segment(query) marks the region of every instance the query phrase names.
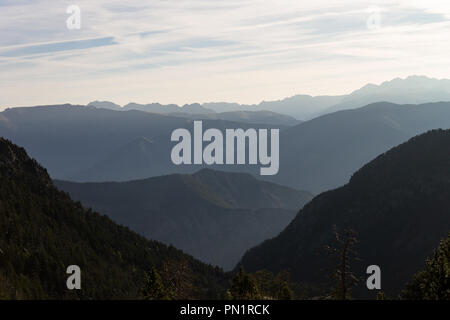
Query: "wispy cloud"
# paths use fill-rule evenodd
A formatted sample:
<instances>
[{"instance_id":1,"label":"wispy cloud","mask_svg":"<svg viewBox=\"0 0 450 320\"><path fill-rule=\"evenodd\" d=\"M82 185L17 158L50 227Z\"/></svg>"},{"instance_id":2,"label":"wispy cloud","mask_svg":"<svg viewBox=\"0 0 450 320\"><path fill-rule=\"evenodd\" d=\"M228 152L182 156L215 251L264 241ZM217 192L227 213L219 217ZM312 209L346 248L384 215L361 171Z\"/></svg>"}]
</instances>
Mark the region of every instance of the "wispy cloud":
<instances>
[{"instance_id":1,"label":"wispy cloud","mask_svg":"<svg viewBox=\"0 0 450 320\"><path fill-rule=\"evenodd\" d=\"M117 42L115 42L113 37L103 37L105 38L100 38L62 42L55 43L37 44L21 46L10 48L0 51L0 57L9 57L30 56L45 53L50 53L63 51L80 50L97 47L106 46L117 44Z\"/></svg>"},{"instance_id":2,"label":"wispy cloud","mask_svg":"<svg viewBox=\"0 0 450 320\"><path fill-rule=\"evenodd\" d=\"M276 99L297 93L332 94L345 93L368 82L378 82L399 76L414 74L425 74L436 77L449 77L450 60L447 56L450 46L450 7L446 1L358 1L354 0L332 1L319 0L308 2L293 0L173 0L131 1L101 0L55 1L49 0L9 1L0 0L0 71L0 88L0 107L61 102L85 103L95 99L107 99L122 103L133 101L148 102L153 101L183 103L199 101L225 100L252 103L265 99ZM81 8L82 26L80 30L67 30L66 25L66 7L75 4ZM371 31L367 26L367 21L372 13L367 9L375 4L380 10L380 28Z\"/></svg>"}]
</instances>

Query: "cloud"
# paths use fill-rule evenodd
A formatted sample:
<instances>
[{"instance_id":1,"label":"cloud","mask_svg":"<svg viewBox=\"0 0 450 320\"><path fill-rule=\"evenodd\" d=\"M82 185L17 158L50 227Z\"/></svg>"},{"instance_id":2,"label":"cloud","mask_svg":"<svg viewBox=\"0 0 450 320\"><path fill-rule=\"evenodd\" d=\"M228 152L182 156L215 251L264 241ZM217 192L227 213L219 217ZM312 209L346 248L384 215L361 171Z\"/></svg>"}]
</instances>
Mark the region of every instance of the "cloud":
<instances>
[{"instance_id":1,"label":"cloud","mask_svg":"<svg viewBox=\"0 0 450 320\"><path fill-rule=\"evenodd\" d=\"M294 0L156 0L148 1L86 0L72 1L32 0L28 1L0 1L0 69L9 71L0 73L0 82L6 93L0 96L0 106L7 106L64 102L85 103L95 99L113 100L123 104L130 101L174 103L181 104L198 101L228 100L255 104L261 100L276 99L299 93L320 94L346 93L368 82L379 82L396 77L419 73L437 77L447 77L450 65L446 54L450 48L449 23L450 11L444 1L379 1L381 28L375 31L367 29L368 9L374 1L343 0L338 2L321 0L310 2ZM75 4L81 8L82 26L81 30L67 30L66 25L66 7Z\"/></svg>"}]
</instances>

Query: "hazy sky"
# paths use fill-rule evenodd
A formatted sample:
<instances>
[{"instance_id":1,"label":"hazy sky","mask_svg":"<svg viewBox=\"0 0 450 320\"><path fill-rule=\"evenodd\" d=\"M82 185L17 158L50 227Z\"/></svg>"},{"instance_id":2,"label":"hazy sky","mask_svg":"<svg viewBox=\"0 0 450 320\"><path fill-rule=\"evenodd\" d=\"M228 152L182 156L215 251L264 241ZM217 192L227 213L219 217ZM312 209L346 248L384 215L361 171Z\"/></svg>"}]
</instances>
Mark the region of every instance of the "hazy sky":
<instances>
[{"instance_id":1,"label":"hazy sky","mask_svg":"<svg viewBox=\"0 0 450 320\"><path fill-rule=\"evenodd\" d=\"M93 100L108 100L123 104L133 101L143 103L155 102L180 104L196 102L225 101L247 103L257 103L263 100L274 100L301 93L315 95L348 93L370 82L377 83L394 78L417 74L440 78L450 78L450 2L446 0L406 1L304 0L153 0L149 1L79 0L68 1L54 0L0 0L0 107L63 103L67 102L84 104ZM81 29L68 30L66 22L70 15L66 13L68 5L77 5L81 10Z\"/></svg>"}]
</instances>

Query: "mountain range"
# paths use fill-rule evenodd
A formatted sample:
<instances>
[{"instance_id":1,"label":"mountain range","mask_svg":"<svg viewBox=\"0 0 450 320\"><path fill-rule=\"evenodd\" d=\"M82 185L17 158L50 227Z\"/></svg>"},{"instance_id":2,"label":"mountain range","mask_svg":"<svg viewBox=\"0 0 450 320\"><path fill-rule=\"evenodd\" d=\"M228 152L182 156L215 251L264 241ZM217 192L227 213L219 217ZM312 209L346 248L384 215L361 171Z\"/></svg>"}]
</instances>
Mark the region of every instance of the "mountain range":
<instances>
[{"instance_id":1,"label":"mountain range","mask_svg":"<svg viewBox=\"0 0 450 320\"><path fill-rule=\"evenodd\" d=\"M185 128L192 131L194 120L139 111L122 112L88 107L66 105L45 107L8 109L0 114L0 134L27 148L30 154L48 169L52 178L81 182L112 181L126 181L176 173L194 173L207 165L174 165L170 159L171 150L174 145L170 140L171 131L177 128ZM439 128L450 128L450 103L443 102L418 105L398 105L390 103L377 103L360 108L335 112L280 130L280 168L278 174L273 176L259 176L257 165L213 165L208 168L224 171L246 172L272 182L300 190L306 190L316 194L345 184L356 170L376 156L420 133ZM203 120L203 128L217 128L222 131L228 128L277 128L278 126L232 122L223 120Z\"/></svg>"},{"instance_id":2,"label":"mountain range","mask_svg":"<svg viewBox=\"0 0 450 320\"><path fill-rule=\"evenodd\" d=\"M108 101L93 101L86 106L91 107L107 109L118 111L124 111L135 110L172 116L180 117L197 120L224 120L236 122L267 124L286 126L294 125L300 123L301 121L294 118L294 117L283 114L265 110L235 110L232 108L228 109L224 108L225 111L221 112L215 112L214 110L203 107L198 104L180 106L174 105L162 105L158 103L143 105L132 103L128 104L123 107Z\"/></svg>"},{"instance_id":3,"label":"mountain range","mask_svg":"<svg viewBox=\"0 0 450 320\"><path fill-rule=\"evenodd\" d=\"M378 85L372 84L368 84L346 96L337 104L326 109L323 113L328 113L339 110L356 108L376 102L389 102L399 104L420 104L436 102L450 101L450 79L440 79L430 78L423 76L411 76L404 79L396 78L390 81L386 81Z\"/></svg>"},{"instance_id":4,"label":"mountain range","mask_svg":"<svg viewBox=\"0 0 450 320\"><path fill-rule=\"evenodd\" d=\"M166 114L175 113L193 114L200 115L228 112L261 111L268 111L289 116L299 120L306 121L327 113L348 109L352 109L378 102L389 102L399 104L418 104L434 102L450 101L450 80L430 78L423 76L410 76L403 79L399 78L384 82L379 85L373 84L368 84L346 95L332 96L321 96L297 95L276 101L264 101L258 104L249 105L236 103L216 102L179 106L175 104L163 105L158 103L144 104L130 103L122 107L111 102L103 101L94 101L88 105L116 110L136 110Z\"/></svg>"},{"instance_id":5,"label":"mountain range","mask_svg":"<svg viewBox=\"0 0 450 320\"><path fill-rule=\"evenodd\" d=\"M182 175L178 174L158 177L142 180L117 183L77 183L61 181L55 181L56 186L70 194L73 199L78 200L85 206L106 214L114 220L149 238L173 245L201 260L230 270L234 267L246 250L268 238L276 236L293 218L298 209L313 198L311 194L255 179L250 174L222 172L204 169L192 175Z\"/></svg>"},{"instance_id":6,"label":"mountain range","mask_svg":"<svg viewBox=\"0 0 450 320\"><path fill-rule=\"evenodd\" d=\"M432 255L434 248L438 246L440 239L446 237L450 229L450 141L450 130L434 130L416 137L382 154L367 164L353 175L349 183L337 189L325 192L317 196L302 209L288 227L277 236L248 251L240 263L246 270L253 271L265 268L271 271L290 270L292 278L305 286L310 285L317 288L329 288L332 271L337 265L325 251L325 245L333 246L335 241L334 226L341 232L346 229L352 229L355 233L358 241L354 249L359 257L350 264L356 275L366 278L366 268L370 265L377 265L381 268L382 289L388 296L395 297L414 273L423 268L425 258ZM355 291L359 297L367 297L372 294L366 289L364 279Z\"/></svg>"}]
</instances>

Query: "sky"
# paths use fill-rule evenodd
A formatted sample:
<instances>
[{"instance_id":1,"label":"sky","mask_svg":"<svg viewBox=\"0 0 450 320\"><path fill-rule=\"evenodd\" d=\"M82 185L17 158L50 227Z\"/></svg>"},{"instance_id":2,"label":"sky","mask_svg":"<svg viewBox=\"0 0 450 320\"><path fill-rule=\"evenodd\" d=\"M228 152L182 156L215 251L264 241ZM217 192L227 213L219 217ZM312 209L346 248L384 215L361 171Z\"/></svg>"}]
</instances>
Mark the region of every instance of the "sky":
<instances>
[{"instance_id":1,"label":"sky","mask_svg":"<svg viewBox=\"0 0 450 320\"><path fill-rule=\"evenodd\" d=\"M398 77L421 75L437 78L450 78L450 3L446 0L372 1L336 0L149 0L145 1L87 0L0 0L0 110L9 107L68 103L85 104L94 100L108 100L123 105L130 102L145 103L155 102L181 104L220 101L248 103L280 99L298 94L323 95L346 94L368 83L378 83ZM73 28L76 17L68 8L74 6L79 9L80 28Z\"/></svg>"}]
</instances>

